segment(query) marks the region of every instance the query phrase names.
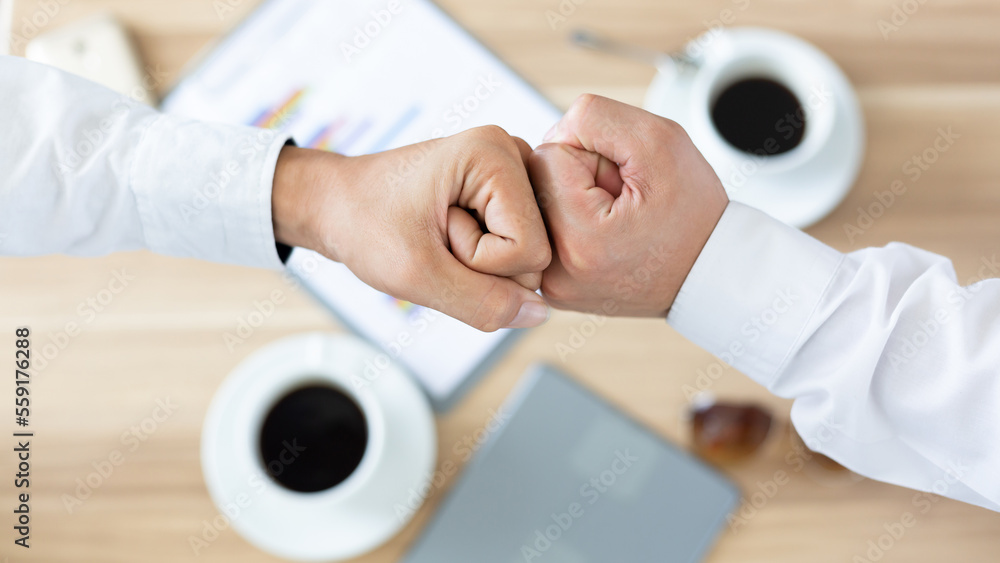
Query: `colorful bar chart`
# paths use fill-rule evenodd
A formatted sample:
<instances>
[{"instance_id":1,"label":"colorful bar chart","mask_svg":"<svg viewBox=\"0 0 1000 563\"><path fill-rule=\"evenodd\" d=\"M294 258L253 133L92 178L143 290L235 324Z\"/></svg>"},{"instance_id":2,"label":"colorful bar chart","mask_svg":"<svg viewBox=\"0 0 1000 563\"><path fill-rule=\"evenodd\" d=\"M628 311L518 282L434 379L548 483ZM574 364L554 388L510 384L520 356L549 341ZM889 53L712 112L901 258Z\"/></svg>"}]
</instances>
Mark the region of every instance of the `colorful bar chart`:
<instances>
[{"instance_id":1,"label":"colorful bar chart","mask_svg":"<svg viewBox=\"0 0 1000 563\"><path fill-rule=\"evenodd\" d=\"M306 147L320 150L335 151L335 144L334 140L338 132L342 130L347 121L343 116L332 123L320 129L319 131L309 138L305 145Z\"/></svg>"},{"instance_id":2,"label":"colorful bar chart","mask_svg":"<svg viewBox=\"0 0 1000 563\"><path fill-rule=\"evenodd\" d=\"M335 152L348 155L370 154L383 151L398 146L398 139L417 119L421 113L420 106L413 105L394 116L387 110L386 115L370 115L359 117L343 115L317 127L298 139L305 138L304 147ZM324 123L325 119L317 118L313 109L306 110L303 114L303 101L309 93L306 89L300 89L291 93L280 102L259 112L250 122L252 126L282 130L290 126L294 120L299 122L296 128L300 130L314 123ZM316 106L316 99L310 105ZM367 149L360 148L367 144Z\"/></svg>"},{"instance_id":3,"label":"colorful bar chart","mask_svg":"<svg viewBox=\"0 0 1000 563\"><path fill-rule=\"evenodd\" d=\"M304 89L299 89L292 93L277 106L261 111L250 123L251 126L279 130L288 125L297 115L301 108L302 103L308 91Z\"/></svg>"}]
</instances>

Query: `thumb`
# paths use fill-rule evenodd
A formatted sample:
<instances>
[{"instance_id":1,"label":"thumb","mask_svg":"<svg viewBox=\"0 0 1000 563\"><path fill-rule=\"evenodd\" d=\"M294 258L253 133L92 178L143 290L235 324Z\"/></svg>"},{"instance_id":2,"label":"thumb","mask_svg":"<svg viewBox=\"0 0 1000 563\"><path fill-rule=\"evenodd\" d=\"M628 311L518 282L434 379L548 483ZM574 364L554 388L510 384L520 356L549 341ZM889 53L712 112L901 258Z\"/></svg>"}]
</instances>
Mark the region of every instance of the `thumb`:
<instances>
[{"instance_id":1,"label":"thumb","mask_svg":"<svg viewBox=\"0 0 1000 563\"><path fill-rule=\"evenodd\" d=\"M549 313L548 307L539 295L510 279L477 272L464 266L448 251L438 254L437 262L432 266L432 277L437 295L426 301L428 306L484 332L492 332L502 328L528 328L540 325L548 319Z\"/></svg>"}]
</instances>

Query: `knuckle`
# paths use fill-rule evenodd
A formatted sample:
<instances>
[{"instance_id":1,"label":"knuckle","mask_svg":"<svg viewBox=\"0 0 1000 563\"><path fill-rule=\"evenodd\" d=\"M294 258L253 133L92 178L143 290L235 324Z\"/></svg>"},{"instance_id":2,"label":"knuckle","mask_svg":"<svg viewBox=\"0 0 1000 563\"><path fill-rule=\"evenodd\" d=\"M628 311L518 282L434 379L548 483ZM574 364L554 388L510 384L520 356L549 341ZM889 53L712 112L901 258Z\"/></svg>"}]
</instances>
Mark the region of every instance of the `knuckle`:
<instances>
[{"instance_id":1,"label":"knuckle","mask_svg":"<svg viewBox=\"0 0 1000 563\"><path fill-rule=\"evenodd\" d=\"M546 143L540 145L533 150L528 159L530 165L534 165L539 167L547 164L555 158L558 152L565 152L564 145L553 143Z\"/></svg>"},{"instance_id":2,"label":"knuckle","mask_svg":"<svg viewBox=\"0 0 1000 563\"><path fill-rule=\"evenodd\" d=\"M579 248L575 245L566 245L566 247L560 250L560 259L566 271L575 277L586 277L600 265L601 260L591 252Z\"/></svg>"},{"instance_id":3,"label":"knuckle","mask_svg":"<svg viewBox=\"0 0 1000 563\"><path fill-rule=\"evenodd\" d=\"M515 159L520 164L521 162L520 151L515 140L502 128L496 125L485 125L467 131L468 137L462 140L470 153L480 166L504 166Z\"/></svg>"},{"instance_id":4,"label":"knuckle","mask_svg":"<svg viewBox=\"0 0 1000 563\"><path fill-rule=\"evenodd\" d=\"M527 160L529 172L534 172L544 164L546 160L546 153L550 150L550 146L546 144L543 144L534 149L529 155Z\"/></svg>"},{"instance_id":5,"label":"knuckle","mask_svg":"<svg viewBox=\"0 0 1000 563\"><path fill-rule=\"evenodd\" d=\"M542 272L540 272L522 275L515 279L522 286L532 291L537 291L541 288Z\"/></svg>"},{"instance_id":6,"label":"knuckle","mask_svg":"<svg viewBox=\"0 0 1000 563\"><path fill-rule=\"evenodd\" d=\"M537 182L533 182L533 186L535 190L535 204L542 217L546 218L550 216L551 208L553 205L555 200L553 195L542 186L537 185Z\"/></svg>"},{"instance_id":7,"label":"knuckle","mask_svg":"<svg viewBox=\"0 0 1000 563\"><path fill-rule=\"evenodd\" d=\"M567 304L576 301L578 293L575 282L567 276L558 274L550 274L548 275L543 275L541 283L541 291L546 298L553 302L561 304Z\"/></svg>"},{"instance_id":8,"label":"knuckle","mask_svg":"<svg viewBox=\"0 0 1000 563\"><path fill-rule=\"evenodd\" d=\"M529 176L533 182L541 181L548 166L552 159L552 152L556 149L556 145L545 144L538 147L531 152L527 160L527 169Z\"/></svg>"},{"instance_id":9,"label":"knuckle","mask_svg":"<svg viewBox=\"0 0 1000 563\"><path fill-rule=\"evenodd\" d=\"M660 118L661 124L662 122L664 128L672 134L686 134L684 128L677 122L671 119L667 118Z\"/></svg>"},{"instance_id":10,"label":"knuckle","mask_svg":"<svg viewBox=\"0 0 1000 563\"><path fill-rule=\"evenodd\" d=\"M523 139L519 137L515 136L509 136L514 146L515 150L517 150L519 154L531 154L531 146Z\"/></svg>"},{"instance_id":11,"label":"knuckle","mask_svg":"<svg viewBox=\"0 0 1000 563\"><path fill-rule=\"evenodd\" d=\"M670 142L681 142L687 138L687 133L681 125L675 121L665 118L661 118L656 121L656 127L660 135Z\"/></svg>"},{"instance_id":12,"label":"knuckle","mask_svg":"<svg viewBox=\"0 0 1000 563\"><path fill-rule=\"evenodd\" d=\"M485 125L473 129L474 135L478 141L488 145L504 145L517 149L513 140L502 127L495 125Z\"/></svg>"},{"instance_id":13,"label":"knuckle","mask_svg":"<svg viewBox=\"0 0 1000 563\"><path fill-rule=\"evenodd\" d=\"M552 253L551 248L547 243L537 245L532 248L531 252L529 268L533 271L540 272L546 269L550 264L552 260Z\"/></svg>"},{"instance_id":14,"label":"knuckle","mask_svg":"<svg viewBox=\"0 0 1000 563\"><path fill-rule=\"evenodd\" d=\"M590 127L599 130L605 136L616 134L621 125L608 119L606 108L607 99L594 94L586 93L580 95L574 102L570 110L571 120L578 125L587 123Z\"/></svg>"},{"instance_id":15,"label":"knuckle","mask_svg":"<svg viewBox=\"0 0 1000 563\"><path fill-rule=\"evenodd\" d=\"M577 111L577 113L583 114L592 109L595 103L599 101L601 97L591 93L585 93L578 96L574 101L571 107Z\"/></svg>"}]
</instances>

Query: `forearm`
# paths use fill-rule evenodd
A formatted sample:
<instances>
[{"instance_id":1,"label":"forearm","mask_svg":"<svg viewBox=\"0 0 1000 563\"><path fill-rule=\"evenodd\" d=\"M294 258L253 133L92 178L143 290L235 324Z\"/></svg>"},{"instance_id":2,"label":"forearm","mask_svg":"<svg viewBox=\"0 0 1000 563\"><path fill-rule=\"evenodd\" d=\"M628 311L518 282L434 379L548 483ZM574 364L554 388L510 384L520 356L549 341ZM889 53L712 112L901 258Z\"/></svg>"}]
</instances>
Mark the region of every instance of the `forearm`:
<instances>
[{"instance_id":1,"label":"forearm","mask_svg":"<svg viewBox=\"0 0 1000 563\"><path fill-rule=\"evenodd\" d=\"M1000 283L990 280L962 289L947 259L902 244L843 255L800 232L785 227L753 211L733 203L690 274L668 318L674 328L778 394L795 399L791 417L806 443L863 475L916 489L931 491L996 510L1000 508L1000 492L993 477L1000 468L1000 454L991 445L1000 440L1000 323Z\"/></svg>"}]
</instances>

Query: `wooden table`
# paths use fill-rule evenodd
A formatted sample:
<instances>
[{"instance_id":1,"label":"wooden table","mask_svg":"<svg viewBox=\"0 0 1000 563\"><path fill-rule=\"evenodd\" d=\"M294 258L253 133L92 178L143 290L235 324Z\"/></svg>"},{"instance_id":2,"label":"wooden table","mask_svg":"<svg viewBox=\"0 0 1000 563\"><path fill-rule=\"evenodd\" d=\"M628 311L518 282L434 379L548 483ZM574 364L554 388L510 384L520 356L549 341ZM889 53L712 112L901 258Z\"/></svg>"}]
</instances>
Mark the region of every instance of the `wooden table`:
<instances>
[{"instance_id":1,"label":"wooden table","mask_svg":"<svg viewBox=\"0 0 1000 563\"><path fill-rule=\"evenodd\" d=\"M196 557L188 542L217 514L206 493L199 466L199 433L205 409L222 378L245 356L277 338L308 330L342 330L309 297L295 292L243 346L230 353L221 338L259 300L284 284L276 274L137 252L92 259L52 257L0 260L0 357L13 357L13 327L31 325L36 347L58 339L67 321L84 326L34 379L31 550L12 546L13 453L4 445L0 560L62 562L273 561L227 529ZM862 176L845 204L809 232L843 251L900 240L952 257L962 280L974 275L980 257L1000 250L1000 5L993 0L857 0L792 1L788 0L562 0L574 12L554 31L545 12L559 10L559 1L501 0L483 3L443 0L441 5L562 107L587 90L638 105L654 71L641 65L574 50L564 40L569 28L583 26L658 49L674 49L732 8L736 25L765 25L793 32L819 45L841 65L858 88L868 122L870 147ZM1000 515L948 500L924 504L906 489L826 473L811 464L798 471L785 459L791 445L782 438L769 444L766 455L728 471L750 494L783 470L790 478L748 521L724 536L710 557L711 561L857 561L905 511L916 514L916 524L885 553L882 561L995 561L1000 550ZM548 324L527 336L459 406L439 420L440 460L456 459L451 446L480 428L529 364L542 359L562 367L665 437L685 442L683 388L715 360L656 320L608 320L578 352L561 359L555 348L588 321L581 315L557 313ZM176 76L182 65L251 10L255 2L232 0L237 13L219 19L210 0L74 0L61 7L46 29L106 8L120 16L134 33L144 61ZM843 230L880 191L902 176L902 163L931 145L939 127L950 127L962 136L948 152L864 234L851 243ZM788 405L731 369L711 388L719 397L762 402L787 419ZM446 492L437 489L414 522L390 543L361 561L396 562L418 534ZM117 449L125 460L70 514L62 500ZM132 452L121 435L153 415L157 399L177 406ZM99 294L122 268L135 279L91 320L84 303ZM877 21L892 18L894 3L913 11L907 22L884 38ZM39 13L36 2L18 1L15 22ZM4 383L6 397L13 394L13 383Z\"/></svg>"}]
</instances>

